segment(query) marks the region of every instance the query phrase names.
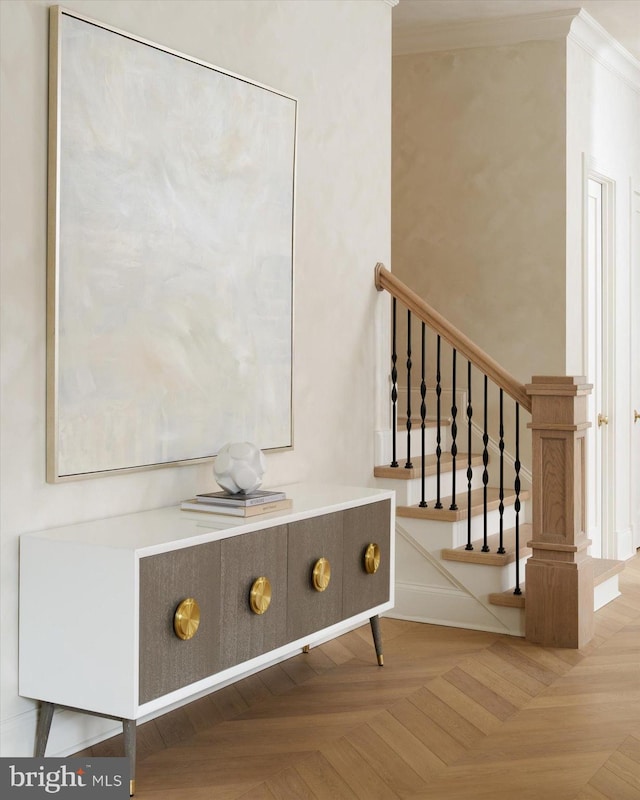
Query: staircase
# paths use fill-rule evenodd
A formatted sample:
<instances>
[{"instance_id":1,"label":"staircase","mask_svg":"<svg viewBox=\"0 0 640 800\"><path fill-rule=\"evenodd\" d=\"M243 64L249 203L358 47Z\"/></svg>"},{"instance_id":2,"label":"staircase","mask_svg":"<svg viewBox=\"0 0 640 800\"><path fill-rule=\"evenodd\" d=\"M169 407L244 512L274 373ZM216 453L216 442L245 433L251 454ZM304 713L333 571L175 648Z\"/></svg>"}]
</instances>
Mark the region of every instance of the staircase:
<instances>
[{"instance_id":1,"label":"staircase","mask_svg":"<svg viewBox=\"0 0 640 800\"><path fill-rule=\"evenodd\" d=\"M525 584L520 580L521 594L513 594L517 581L516 573L514 493L504 495L503 538L504 553L498 553L499 541L498 488L488 487L489 512L487 518L489 552L483 552L483 490L479 471L474 477L472 484L472 550L466 549L467 529L467 510L466 493L457 499L458 511L449 511L452 476L451 457L449 452L441 458L442 491L448 495L441 498L443 509L435 509L435 423L430 423L426 439L431 453L425 466L427 499L427 508L418 507L421 491L421 457L412 458L413 468L405 468L406 447L399 445L398 469L383 464L374 468L375 485L395 491L397 508L396 531L396 601L394 609L386 615L393 618L521 636L525 636ZM618 577L624 562L594 558L594 611L619 596ZM520 492L521 505L519 533L518 574L522 577L532 549L526 545L531 540L532 526L526 520L530 510L530 490ZM460 457L465 467L457 469L456 484L467 487L467 453L461 453ZM472 456L473 468L482 467L482 455L477 453ZM417 431L411 434L416 446L419 435Z\"/></svg>"},{"instance_id":2,"label":"staircase","mask_svg":"<svg viewBox=\"0 0 640 800\"><path fill-rule=\"evenodd\" d=\"M593 612L618 596L618 577L624 562L589 558L583 526L585 498L579 493L584 485L584 423L579 420L583 397L589 390L583 379L557 378L535 379L531 387L523 387L407 288L378 265L376 272L376 287L387 289L393 297L391 390L393 442L391 462L374 467L375 483L396 493L396 601L389 617L528 637L536 642L558 646L582 646L591 636ZM541 465L529 472L519 464L519 408L536 415L528 426L533 430L533 459L544 457ZM504 434L503 393L515 399L515 452L509 453ZM396 299L409 307L405 359L397 354ZM441 336L453 352L452 388L444 390L441 380ZM474 401L484 412L484 424L475 421L479 416L472 403L472 366L484 372L484 397ZM425 345L425 325L431 325L437 335L437 362L430 380L425 369L425 354L436 350ZM412 337L416 339L414 313L421 325L420 374L413 377ZM529 627L524 579L531 556L534 566ZM468 383L456 382L456 353L468 360ZM488 378L499 388L499 426L487 392ZM538 479L538 501L534 515L534 472ZM404 386L397 372L406 365L407 373ZM544 416L558 407L560 414L551 421ZM498 437L487 423L492 414ZM448 392L448 401L441 403L443 392ZM437 400L438 416L432 416Z\"/></svg>"}]
</instances>

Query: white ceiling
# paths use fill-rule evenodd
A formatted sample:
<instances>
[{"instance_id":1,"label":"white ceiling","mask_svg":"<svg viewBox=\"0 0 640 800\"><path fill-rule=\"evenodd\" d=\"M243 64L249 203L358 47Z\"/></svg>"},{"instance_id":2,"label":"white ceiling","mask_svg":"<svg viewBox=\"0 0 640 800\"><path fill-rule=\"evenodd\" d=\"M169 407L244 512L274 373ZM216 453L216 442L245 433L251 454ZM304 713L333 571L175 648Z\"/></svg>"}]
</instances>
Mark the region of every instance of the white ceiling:
<instances>
[{"instance_id":1,"label":"white ceiling","mask_svg":"<svg viewBox=\"0 0 640 800\"><path fill-rule=\"evenodd\" d=\"M399 0L399 4L394 7L392 14L394 32L417 25L423 26L429 24L437 25L472 20L505 17L582 8L586 11L613 37L636 58L640 60L640 0Z\"/></svg>"}]
</instances>

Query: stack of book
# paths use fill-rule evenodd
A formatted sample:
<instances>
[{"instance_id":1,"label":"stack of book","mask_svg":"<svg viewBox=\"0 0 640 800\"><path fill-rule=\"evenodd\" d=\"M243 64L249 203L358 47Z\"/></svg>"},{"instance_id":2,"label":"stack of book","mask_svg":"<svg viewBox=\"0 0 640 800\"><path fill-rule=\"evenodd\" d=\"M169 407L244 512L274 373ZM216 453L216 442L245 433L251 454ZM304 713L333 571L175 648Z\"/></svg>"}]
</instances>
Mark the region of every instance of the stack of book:
<instances>
[{"instance_id":1,"label":"stack of book","mask_svg":"<svg viewBox=\"0 0 640 800\"><path fill-rule=\"evenodd\" d=\"M197 511L246 517L287 509L292 507L292 501L286 497L286 493L281 491L256 490L250 493L240 493L234 494L223 491L219 491L199 494L194 498L181 503L182 510Z\"/></svg>"}]
</instances>

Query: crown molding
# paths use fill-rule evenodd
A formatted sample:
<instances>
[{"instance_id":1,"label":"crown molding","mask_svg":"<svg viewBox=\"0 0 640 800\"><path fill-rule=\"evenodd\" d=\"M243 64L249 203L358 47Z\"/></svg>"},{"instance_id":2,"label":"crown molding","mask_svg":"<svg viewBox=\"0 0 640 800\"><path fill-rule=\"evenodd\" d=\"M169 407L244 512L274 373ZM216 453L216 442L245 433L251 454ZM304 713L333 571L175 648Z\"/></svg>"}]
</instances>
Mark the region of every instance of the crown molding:
<instances>
[{"instance_id":1,"label":"crown molding","mask_svg":"<svg viewBox=\"0 0 640 800\"><path fill-rule=\"evenodd\" d=\"M400 55L488 46L499 46L531 41L553 40L567 38L573 22L580 12L579 8L554 12L506 17L496 17L437 25L426 23L407 25L393 28L393 55Z\"/></svg>"},{"instance_id":2,"label":"crown molding","mask_svg":"<svg viewBox=\"0 0 640 800\"><path fill-rule=\"evenodd\" d=\"M399 2L399 0L383 0L384 3L392 7L395 7Z\"/></svg>"},{"instance_id":3,"label":"crown molding","mask_svg":"<svg viewBox=\"0 0 640 800\"><path fill-rule=\"evenodd\" d=\"M615 39L590 15L582 9L576 16L572 22L568 36L569 40L575 43L583 49L592 57L615 74L629 85L636 91L640 93L640 62Z\"/></svg>"},{"instance_id":4,"label":"crown molding","mask_svg":"<svg viewBox=\"0 0 640 800\"><path fill-rule=\"evenodd\" d=\"M578 45L597 61L609 69L636 91L640 91L640 62L615 39L590 15L583 9L576 8L555 12L482 19L436 25L423 23L394 27L393 32L393 56L479 47L511 45L528 41L547 41L567 39ZM396 0L384 0L395 4Z\"/></svg>"}]
</instances>

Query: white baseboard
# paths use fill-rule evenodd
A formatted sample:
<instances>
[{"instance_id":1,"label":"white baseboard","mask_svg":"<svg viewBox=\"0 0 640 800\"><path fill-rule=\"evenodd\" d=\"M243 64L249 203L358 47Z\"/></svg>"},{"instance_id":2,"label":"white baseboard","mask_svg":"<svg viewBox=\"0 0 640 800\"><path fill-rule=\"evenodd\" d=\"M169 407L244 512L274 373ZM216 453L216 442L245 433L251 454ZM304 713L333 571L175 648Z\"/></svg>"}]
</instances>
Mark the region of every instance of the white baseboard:
<instances>
[{"instance_id":1,"label":"white baseboard","mask_svg":"<svg viewBox=\"0 0 640 800\"><path fill-rule=\"evenodd\" d=\"M402 582L396 582L396 595L394 608L387 613L388 617L418 622L465 629L479 630L517 636L524 636L524 618L521 609L500 608L500 617L493 614L471 595L455 588L446 589Z\"/></svg>"},{"instance_id":2,"label":"white baseboard","mask_svg":"<svg viewBox=\"0 0 640 800\"><path fill-rule=\"evenodd\" d=\"M55 712L46 752L46 756L66 757L122 732L122 725L109 719L74 712L64 709L59 709ZM35 704L33 709L8 720L3 720L1 727L2 746L1 751L3 757L30 757L34 755L34 749L38 712L38 708Z\"/></svg>"},{"instance_id":3,"label":"white baseboard","mask_svg":"<svg viewBox=\"0 0 640 800\"><path fill-rule=\"evenodd\" d=\"M374 464L379 465L389 463L391 459L391 429L386 429L384 430L377 430L374 435Z\"/></svg>"}]
</instances>

